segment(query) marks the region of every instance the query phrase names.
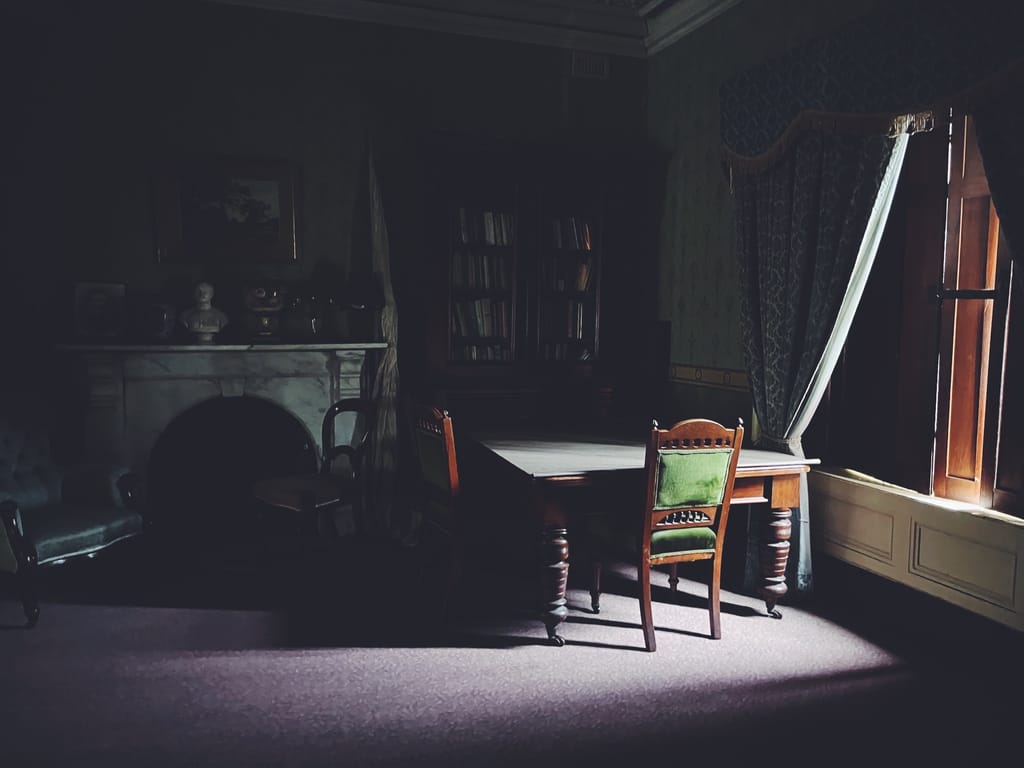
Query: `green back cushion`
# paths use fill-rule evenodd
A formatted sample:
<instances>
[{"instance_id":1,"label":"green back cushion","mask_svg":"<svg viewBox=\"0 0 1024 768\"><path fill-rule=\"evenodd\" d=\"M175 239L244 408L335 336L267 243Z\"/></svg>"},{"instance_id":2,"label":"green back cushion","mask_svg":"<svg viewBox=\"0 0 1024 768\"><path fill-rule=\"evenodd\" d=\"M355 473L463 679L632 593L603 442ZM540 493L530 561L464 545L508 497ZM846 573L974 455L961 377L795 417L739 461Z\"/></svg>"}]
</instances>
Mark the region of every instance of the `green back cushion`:
<instances>
[{"instance_id":1,"label":"green back cushion","mask_svg":"<svg viewBox=\"0 0 1024 768\"><path fill-rule=\"evenodd\" d=\"M720 504L723 498L726 479L733 451L733 448L708 448L704 449L660 450L658 460L657 492L654 509L667 509L686 506L704 506Z\"/></svg>"},{"instance_id":2,"label":"green back cushion","mask_svg":"<svg viewBox=\"0 0 1024 768\"><path fill-rule=\"evenodd\" d=\"M424 481L430 485L444 492L450 491L450 483L447 458L443 436L416 430L417 449Z\"/></svg>"}]
</instances>

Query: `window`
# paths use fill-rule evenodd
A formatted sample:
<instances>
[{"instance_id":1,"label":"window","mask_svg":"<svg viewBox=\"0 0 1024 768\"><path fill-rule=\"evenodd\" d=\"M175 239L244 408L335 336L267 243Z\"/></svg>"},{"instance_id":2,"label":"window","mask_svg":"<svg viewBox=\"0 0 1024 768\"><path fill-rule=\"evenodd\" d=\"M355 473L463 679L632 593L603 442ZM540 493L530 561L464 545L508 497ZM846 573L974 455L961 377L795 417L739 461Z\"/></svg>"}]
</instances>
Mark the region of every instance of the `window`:
<instances>
[{"instance_id":1,"label":"window","mask_svg":"<svg viewBox=\"0 0 1024 768\"><path fill-rule=\"evenodd\" d=\"M898 190L874 268L828 394L816 418L812 449L828 463L847 467L929 494L970 502L1024 517L1024 444L1021 439L1024 341L1021 277L999 225L970 116L950 111L946 128L912 137Z\"/></svg>"}]
</instances>

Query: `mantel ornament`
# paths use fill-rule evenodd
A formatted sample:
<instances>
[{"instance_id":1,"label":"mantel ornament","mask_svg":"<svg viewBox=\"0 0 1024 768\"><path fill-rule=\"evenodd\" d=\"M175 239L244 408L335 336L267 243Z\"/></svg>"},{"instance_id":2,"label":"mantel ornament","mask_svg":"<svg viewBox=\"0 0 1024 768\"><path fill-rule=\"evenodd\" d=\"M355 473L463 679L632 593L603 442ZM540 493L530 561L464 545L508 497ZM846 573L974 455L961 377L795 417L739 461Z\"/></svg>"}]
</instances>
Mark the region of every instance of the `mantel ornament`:
<instances>
[{"instance_id":1,"label":"mantel ornament","mask_svg":"<svg viewBox=\"0 0 1024 768\"><path fill-rule=\"evenodd\" d=\"M226 314L212 305L214 290L212 284L205 282L201 282L196 287L194 293L196 305L184 311L181 316L181 322L196 338L200 343L210 343L214 340L214 336L228 324L228 319Z\"/></svg>"}]
</instances>

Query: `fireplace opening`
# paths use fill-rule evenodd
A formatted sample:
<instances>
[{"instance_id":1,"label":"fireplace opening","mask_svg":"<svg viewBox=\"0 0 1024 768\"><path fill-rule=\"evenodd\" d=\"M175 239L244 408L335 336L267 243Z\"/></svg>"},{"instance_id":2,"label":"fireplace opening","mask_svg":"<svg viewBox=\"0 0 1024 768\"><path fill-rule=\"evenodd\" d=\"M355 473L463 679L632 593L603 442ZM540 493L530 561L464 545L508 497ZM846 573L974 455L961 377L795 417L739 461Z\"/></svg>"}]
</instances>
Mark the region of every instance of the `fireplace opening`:
<instances>
[{"instance_id":1,"label":"fireplace opening","mask_svg":"<svg viewBox=\"0 0 1024 768\"><path fill-rule=\"evenodd\" d=\"M163 533L201 548L221 548L234 544L243 544L248 537L257 533L258 513L251 491L253 484L264 477L317 471L316 444L300 421L278 405L256 397L240 396L217 398L200 403L181 413L168 424L154 445L148 464L148 494L151 515Z\"/></svg>"}]
</instances>

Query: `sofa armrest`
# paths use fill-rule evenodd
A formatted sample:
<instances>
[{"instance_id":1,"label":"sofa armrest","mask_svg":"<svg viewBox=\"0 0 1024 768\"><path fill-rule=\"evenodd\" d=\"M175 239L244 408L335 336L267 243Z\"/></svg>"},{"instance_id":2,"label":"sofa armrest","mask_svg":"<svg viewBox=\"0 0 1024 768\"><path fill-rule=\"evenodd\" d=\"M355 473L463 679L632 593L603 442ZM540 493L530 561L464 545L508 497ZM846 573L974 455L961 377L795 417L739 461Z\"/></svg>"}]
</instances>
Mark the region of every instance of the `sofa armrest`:
<instances>
[{"instance_id":1,"label":"sofa armrest","mask_svg":"<svg viewBox=\"0 0 1024 768\"><path fill-rule=\"evenodd\" d=\"M11 499L5 499L0 502L0 572L15 573L37 562L35 547L24 535L18 503Z\"/></svg>"},{"instance_id":2,"label":"sofa armrest","mask_svg":"<svg viewBox=\"0 0 1024 768\"><path fill-rule=\"evenodd\" d=\"M139 497L141 479L138 474L124 467L102 464L78 464L66 468L63 475L62 501L69 503L109 505L127 508L135 508Z\"/></svg>"}]
</instances>

